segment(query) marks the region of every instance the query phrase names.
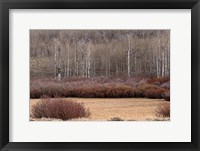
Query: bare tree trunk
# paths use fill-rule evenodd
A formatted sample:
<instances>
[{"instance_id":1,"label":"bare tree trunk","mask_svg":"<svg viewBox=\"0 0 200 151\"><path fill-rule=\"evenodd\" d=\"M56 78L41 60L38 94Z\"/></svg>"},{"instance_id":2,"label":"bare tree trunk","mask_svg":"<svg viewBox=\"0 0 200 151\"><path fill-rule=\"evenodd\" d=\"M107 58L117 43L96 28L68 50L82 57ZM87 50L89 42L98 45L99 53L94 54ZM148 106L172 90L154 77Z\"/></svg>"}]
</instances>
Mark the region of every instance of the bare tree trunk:
<instances>
[{"instance_id":1,"label":"bare tree trunk","mask_svg":"<svg viewBox=\"0 0 200 151\"><path fill-rule=\"evenodd\" d=\"M128 77L130 77L130 54L131 48L130 35L128 35L128 54L127 59L128 73Z\"/></svg>"},{"instance_id":2,"label":"bare tree trunk","mask_svg":"<svg viewBox=\"0 0 200 151\"><path fill-rule=\"evenodd\" d=\"M82 77L85 77L85 59L83 47L84 43L82 40L82 43L81 54L82 56L81 57L82 61L81 59L82 71Z\"/></svg>"},{"instance_id":3,"label":"bare tree trunk","mask_svg":"<svg viewBox=\"0 0 200 151\"><path fill-rule=\"evenodd\" d=\"M60 45L61 45L59 40L58 39L54 39L54 62L55 60L54 65L55 69L55 73L54 74L56 75L54 75L56 79L61 80L61 60L60 51L60 47L59 49Z\"/></svg>"},{"instance_id":4,"label":"bare tree trunk","mask_svg":"<svg viewBox=\"0 0 200 151\"><path fill-rule=\"evenodd\" d=\"M59 47L58 52L58 80L61 80L61 54L60 56L61 52Z\"/></svg>"},{"instance_id":5,"label":"bare tree trunk","mask_svg":"<svg viewBox=\"0 0 200 151\"><path fill-rule=\"evenodd\" d=\"M156 73L158 79L159 77L159 60L157 56L156 63Z\"/></svg>"},{"instance_id":6,"label":"bare tree trunk","mask_svg":"<svg viewBox=\"0 0 200 151\"><path fill-rule=\"evenodd\" d=\"M118 65L116 60L116 75L118 75Z\"/></svg>"},{"instance_id":7,"label":"bare tree trunk","mask_svg":"<svg viewBox=\"0 0 200 151\"><path fill-rule=\"evenodd\" d=\"M167 50L168 48L167 53L168 51L167 56L167 76L171 75L170 74L170 41L168 41L168 45Z\"/></svg>"},{"instance_id":8,"label":"bare tree trunk","mask_svg":"<svg viewBox=\"0 0 200 151\"><path fill-rule=\"evenodd\" d=\"M44 74L44 64L41 63L41 78L43 78ZM44 57L43 52L41 49L42 59Z\"/></svg>"},{"instance_id":9,"label":"bare tree trunk","mask_svg":"<svg viewBox=\"0 0 200 151\"><path fill-rule=\"evenodd\" d=\"M64 65L64 76L66 79L67 66L66 68L67 64L66 66L66 60L65 58Z\"/></svg>"},{"instance_id":10,"label":"bare tree trunk","mask_svg":"<svg viewBox=\"0 0 200 151\"><path fill-rule=\"evenodd\" d=\"M90 63L90 59L91 61L90 57L91 53L90 47L90 43L87 50L86 66L87 74L87 78L90 78L90 65L91 67Z\"/></svg>"},{"instance_id":11,"label":"bare tree trunk","mask_svg":"<svg viewBox=\"0 0 200 151\"><path fill-rule=\"evenodd\" d=\"M76 49L76 43L74 39L74 36L73 38L73 44L75 48L74 53L74 75L77 76L77 70L76 72L77 66L76 68L77 62L76 64L77 57L76 59L77 55L76 52L77 54Z\"/></svg>"},{"instance_id":12,"label":"bare tree trunk","mask_svg":"<svg viewBox=\"0 0 200 151\"><path fill-rule=\"evenodd\" d=\"M79 53L80 49L79 51L79 46L77 42L76 41L75 49L76 57L76 61L75 59L76 63L75 61L76 67L76 76L79 76L79 61L80 63L79 58Z\"/></svg>"},{"instance_id":13,"label":"bare tree trunk","mask_svg":"<svg viewBox=\"0 0 200 151\"><path fill-rule=\"evenodd\" d=\"M77 44L75 42L75 57L74 61L75 67L75 75L78 76L78 63L77 54L78 56L77 51Z\"/></svg>"},{"instance_id":14,"label":"bare tree trunk","mask_svg":"<svg viewBox=\"0 0 200 151\"><path fill-rule=\"evenodd\" d=\"M158 47L157 60L157 78L160 78L160 70L161 72L160 67L160 61L161 63L160 55L161 51L160 53L160 35L159 30L157 34L158 36Z\"/></svg>"},{"instance_id":15,"label":"bare tree trunk","mask_svg":"<svg viewBox=\"0 0 200 151\"><path fill-rule=\"evenodd\" d=\"M95 60L93 63L93 76L96 76L96 69Z\"/></svg>"},{"instance_id":16,"label":"bare tree trunk","mask_svg":"<svg viewBox=\"0 0 200 151\"><path fill-rule=\"evenodd\" d=\"M69 78L70 70L70 63L69 50L69 45L68 43L67 56L67 78Z\"/></svg>"},{"instance_id":17,"label":"bare tree trunk","mask_svg":"<svg viewBox=\"0 0 200 151\"><path fill-rule=\"evenodd\" d=\"M137 62L136 53L134 56L134 72L138 73L137 72Z\"/></svg>"},{"instance_id":18,"label":"bare tree trunk","mask_svg":"<svg viewBox=\"0 0 200 151\"><path fill-rule=\"evenodd\" d=\"M165 60L164 51L162 49L162 77L164 77L165 69L164 71L165 67Z\"/></svg>"},{"instance_id":19,"label":"bare tree trunk","mask_svg":"<svg viewBox=\"0 0 200 151\"><path fill-rule=\"evenodd\" d=\"M55 43L54 50L54 77L56 80L57 76L57 50L56 45Z\"/></svg>"},{"instance_id":20,"label":"bare tree trunk","mask_svg":"<svg viewBox=\"0 0 200 151\"><path fill-rule=\"evenodd\" d=\"M110 63L110 59L109 57L108 64L108 76L110 76L110 70L111 68L110 65L111 67Z\"/></svg>"},{"instance_id":21,"label":"bare tree trunk","mask_svg":"<svg viewBox=\"0 0 200 151\"><path fill-rule=\"evenodd\" d=\"M103 65L104 59L102 56L101 59L101 73L99 74L104 75L105 73L103 72L104 70L103 66L104 67Z\"/></svg>"},{"instance_id":22,"label":"bare tree trunk","mask_svg":"<svg viewBox=\"0 0 200 151\"><path fill-rule=\"evenodd\" d=\"M108 58L106 56L106 77L108 77Z\"/></svg>"}]
</instances>

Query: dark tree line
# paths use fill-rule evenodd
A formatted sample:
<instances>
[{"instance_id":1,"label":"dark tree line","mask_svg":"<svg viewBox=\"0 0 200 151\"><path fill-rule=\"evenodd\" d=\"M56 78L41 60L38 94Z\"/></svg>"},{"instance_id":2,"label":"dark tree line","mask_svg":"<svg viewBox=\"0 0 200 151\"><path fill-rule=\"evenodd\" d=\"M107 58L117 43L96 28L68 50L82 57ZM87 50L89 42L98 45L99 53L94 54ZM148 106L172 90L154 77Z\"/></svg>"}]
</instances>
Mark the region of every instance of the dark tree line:
<instances>
[{"instance_id":1,"label":"dark tree line","mask_svg":"<svg viewBox=\"0 0 200 151\"><path fill-rule=\"evenodd\" d=\"M37 78L54 77L58 79L74 77L87 77L87 78L99 76L105 76L109 77L116 76L137 76L160 77L169 76L170 68L170 30L31 30L30 34L31 78Z\"/></svg>"}]
</instances>

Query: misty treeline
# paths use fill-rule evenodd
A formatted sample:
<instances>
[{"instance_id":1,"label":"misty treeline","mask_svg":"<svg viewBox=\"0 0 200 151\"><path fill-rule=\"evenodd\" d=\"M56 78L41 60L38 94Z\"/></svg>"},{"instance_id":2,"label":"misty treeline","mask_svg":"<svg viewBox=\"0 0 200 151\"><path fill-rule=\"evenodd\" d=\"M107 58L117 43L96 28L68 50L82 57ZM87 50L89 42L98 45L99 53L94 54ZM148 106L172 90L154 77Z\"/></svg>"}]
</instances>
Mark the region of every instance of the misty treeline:
<instances>
[{"instance_id":1,"label":"misty treeline","mask_svg":"<svg viewBox=\"0 0 200 151\"><path fill-rule=\"evenodd\" d=\"M162 77L169 76L170 68L170 30L30 30L30 44L31 78L39 78L54 77L58 79L64 78L79 77L87 78L100 76L113 77L121 76L136 77Z\"/></svg>"}]
</instances>

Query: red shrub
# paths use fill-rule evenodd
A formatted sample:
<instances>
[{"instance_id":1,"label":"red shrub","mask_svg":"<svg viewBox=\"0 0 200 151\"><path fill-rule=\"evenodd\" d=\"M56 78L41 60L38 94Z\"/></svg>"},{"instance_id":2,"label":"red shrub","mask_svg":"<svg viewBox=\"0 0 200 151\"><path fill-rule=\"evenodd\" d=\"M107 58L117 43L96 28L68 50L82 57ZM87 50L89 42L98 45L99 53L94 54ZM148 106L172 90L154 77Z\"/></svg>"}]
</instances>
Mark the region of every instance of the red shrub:
<instances>
[{"instance_id":1,"label":"red shrub","mask_svg":"<svg viewBox=\"0 0 200 151\"><path fill-rule=\"evenodd\" d=\"M40 98L43 94L41 90L37 88L31 88L30 91L30 98Z\"/></svg>"},{"instance_id":2,"label":"red shrub","mask_svg":"<svg viewBox=\"0 0 200 151\"><path fill-rule=\"evenodd\" d=\"M163 88L170 89L170 81L168 81L166 82L161 84L160 87Z\"/></svg>"},{"instance_id":3,"label":"red shrub","mask_svg":"<svg viewBox=\"0 0 200 151\"><path fill-rule=\"evenodd\" d=\"M147 81L147 83L152 84L159 85L166 82L170 80L170 78L168 77L162 77L158 78L154 77L156 78L149 78Z\"/></svg>"},{"instance_id":4,"label":"red shrub","mask_svg":"<svg viewBox=\"0 0 200 151\"><path fill-rule=\"evenodd\" d=\"M44 99L48 99L51 98L47 95L42 95L41 98Z\"/></svg>"},{"instance_id":5,"label":"red shrub","mask_svg":"<svg viewBox=\"0 0 200 151\"><path fill-rule=\"evenodd\" d=\"M102 85L101 86L87 87L83 88L83 87L78 88L73 90L73 96L75 97L79 97L96 98L111 98L128 97L133 97L135 96L134 91L134 89L128 86L120 86L112 85L114 86L105 85L107 86Z\"/></svg>"},{"instance_id":6,"label":"red shrub","mask_svg":"<svg viewBox=\"0 0 200 151\"><path fill-rule=\"evenodd\" d=\"M138 89L142 91L142 93L144 93L148 90L151 89L155 89L159 87L151 84L141 84L143 85L139 85L138 88Z\"/></svg>"},{"instance_id":7,"label":"red shrub","mask_svg":"<svg viewBox=\"0 0 200 151\"><path fill-rule=\"evenodd\" d=\"M162 96L165 100L170 101L170 92L171 91L167 90L163 92Z\"/></svg>"},{"instance_id":8,"label":"red shrub","mask_svg":"<svg viewBox=\"0 0 200 151\"><path fill-rule=\"evenodd\" d=\"M152 88L145 91L145 95L147 98L160 99L164 97L162 95L166 90L162 88L157 89L153 88Z\"/></svg>"},{"instance_id":9,"label":"red shrub","mask_svg":"<svg viewBox=\"0 0 200 151\"><path fill-rule=\"evenodd\" d=\"M135 96L134 91L134 89L128 86L124 86L123 85L119 86L109 86L105 88L106 94L105 96L109 98L120 98L129 97L133 97Z\"/></svg>"},{"instance_id":10,"label":"red shrub","mask_svg":"<svg viewBox=\"0 0 200 151\"><path fill-rule=\"evenodd\" d=\"M161 105L157 107L156 112L156 116L161 117L170 117L170 104L163 104L165 105Z\"/></svg>"},{"instance_id":11,"label":"red shrub","mask_svg":"<svg viewBox=\"0 0 200 151\"><path fill-rule=\"evenodd\" d=\"M63 99L43 99L40 101L35 105L33 105L31 112L31 117L36 118L52 118L65 120L69 120L73 118L76 118L87 117L90 115L89 110L84 108L83 104L71 101L66 101Z\"/></svg>"},{"instance_id":12,"label":"red shrub","mask_svg":"<svg viewBox=\"0 0 200 151\"><path fill-rule=\"evenodd\" d=\"M135 88L134 89L135 98L139 98L144 97L144 95L143 91L139 90L141 89Z\"/></svg>"},{"instance_id":13,"label":"red shrub","mask_svg":"<svg viewBox=\"0 0 200 151\"><path fill-rule=\"evenodd\" d=\"M161 84L166 82L170 81L170 77L160 77L162 78L158 78L158 80Z\"/></svg>"}]
</instances>

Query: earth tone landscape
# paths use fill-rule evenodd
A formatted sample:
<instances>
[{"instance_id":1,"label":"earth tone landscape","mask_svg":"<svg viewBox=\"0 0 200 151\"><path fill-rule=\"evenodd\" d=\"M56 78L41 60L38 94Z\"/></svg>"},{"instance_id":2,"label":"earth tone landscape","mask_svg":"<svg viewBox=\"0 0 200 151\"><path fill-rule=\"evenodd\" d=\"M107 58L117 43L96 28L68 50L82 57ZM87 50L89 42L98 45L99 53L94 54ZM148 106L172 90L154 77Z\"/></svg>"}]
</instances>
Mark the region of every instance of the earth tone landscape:
<instances>
[{"instance_id":1,"label":"earth tone landscape","mask_svg":"<svg viewBox=\"0 0 200 151\"><path fill-rule=\"evenodd\" d=\"M148 29L138 30L89 30L36 30L30 30L30 121L123 121L170 121L170 30L152 30Z\"/></svg>"},{"instance_id":2,"label":"earth tone landscape","mask_svg":"<svg viewBox=\"0 0 200 151\"><path fill-rule=\"evenodd\" d=\"M167 121L169 120L169 117L164 117L166 118L156 116L156 111L159 107L163 105L170 104L170 102L163 99L156 99L136 98L86 98L66 98L65 100L67 101L72 100L76 102L83 103L85 107L90 109L91 114L88 118L84 118L72 119L72 121L77 121L75 120L82 121L107 121L111 120L112 121L116 119L116 120L135 121L158 121L162 120ZM30 111L32 107L35 104L40 101L40 99L31 99L30 102ZM32 118L29 120L34 121L53 121L53 120L57 121L59 119L36 119Z\"/></svg>"}]
</instances>

